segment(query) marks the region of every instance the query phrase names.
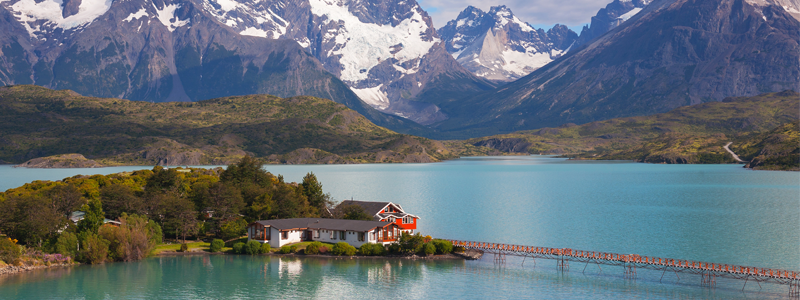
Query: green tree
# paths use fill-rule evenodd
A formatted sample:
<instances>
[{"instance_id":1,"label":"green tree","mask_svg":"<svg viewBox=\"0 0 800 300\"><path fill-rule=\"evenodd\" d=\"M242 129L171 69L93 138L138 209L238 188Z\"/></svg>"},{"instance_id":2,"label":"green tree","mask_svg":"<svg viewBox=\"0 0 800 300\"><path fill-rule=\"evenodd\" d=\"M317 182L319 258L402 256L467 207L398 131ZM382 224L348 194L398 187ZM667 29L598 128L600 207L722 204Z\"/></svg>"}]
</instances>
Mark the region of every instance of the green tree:
<instances>
[{"instance_id":1,"label":"green tree","mask_svg":"<svg viewBox=\"0 0 800 300\"><path fill-rule=\"evenodd\" d=\"M77 223L78 231L80 233L97 233L99 228L104 224L104 214L102 208L102 203L98 200L90 200L83 208L85 213L84 218Z\"/></svg>"},{"instance_id":2,"label":"green tree","mask_svg":"<svg viewBox=\"0 0 800 300\"><path fill-rule=\"evenodd\" d=\"M27 245L36 245L41 246L44 241L55 237L58 230L67 227L69 221L65 215L55 209L49 199L40 195L30 194L24 195L7 195L6 199L0 203L0 231L14 238Z\"/></svg>"},{"instance_id":3,"label":"green tree","mask_svg":"<svg viewBox=\"0 0 800 300\"><path fill-rule=\"evenodd\" d=\"M353 204L348 205L339 205L335 211L334 217L339 219L358 220L363 220L370 221L374 220L372 216L368 215L364 208L359 205Z\"/></svg>"},{"instance_id":4,"label":"green tree","mask_svg":"<svg viewBox=\"0 0 800 300\"><path fill-rule=\"evenodd\" d=\"M153 169L153 174L147 179L145 188L148 193L156 193L167 190L173 190L177 188L180 180L180 176L176 169L164 168L160 166L155 166Z\"/></svg>"},{"instance_id":5,"label":"green tree","mask_svg":"<svg viewBox=\"0 0 800 300\"><path fill-rule=\"evenodd\" d=\"M306 174L303 178L301 185L303 189L303 192L307 199L309 204L317 214L318 216L331 217L329 213L329 209L332 204L330 195L323 192L322 185L318 180L314 173L311 172Z\"/></svg>"},{"instance_id":6,"label":"green tree","mask_svg":"<svg viewBox=\"0 0 800 300\"><path fill-rule=\"evenodd\" d=\"M246 229L247 223L245 219L239 218L234 219L226 220L220 223L220 236L225 240L236 238L242 236L246 234Z\"/></svg>"},{"instance_id":7,"label":"green tree","mask_svg":"<svg viewBox=\"0 0 800 300\"><path fill-rule=\"evenodd\" d=\"M100 188L100 198L103 204L106 217L110 219L115 219L119 217L124 213L133 214L139 214L144 213L144 204L142 199L136 196L132 189L129 186L121 184L110 184Z\"/></svg>"},{"instance_id":8,"label":"green tree","mask_svg":"<svg viewBox=\"0 0 800 300\"><path fill-rule=\"evenodd\" d=\"M403 232L399 238L397 243L398 243L401 252L407 254L412 254L421 250L424 243L424 237L418 233L414 235L408 234L410 233Z\"/></svg>"},{"instance_id":9,"label":"green tree","mask_svg":"<svg viewBox=\"0 0 800 300\"><path fill-rule=\"evenodd\" d=\"M68 232L63 232L58 238L55 247L55 252L63 255L72 257L73 259L76 258L79 252L79 242L78 238L74 233Z\"/></svg>"},{"instance_id":10,"label":"green tree","mask_svg":"<svg viewBox=\"0 0 800 300\"><path fill-rule=\"evenodd\" d=\"M98 264L103 263L108 259L109 242L96 234L92 233L93 234L89 234L82 244L83 248L81 250L81 258L84 262L92 264Z\"/></svg>"},{"instance_id":11,"label":"green tree","mask_svg":"<svg viewBox=\"0 0 800 300\"><path fill-rule=\"evenodd\" d=\"M80 192L72 184L57 184L44 195L51 200L53 210L63 215L67 216L72 212L81 207L85 202Z\"/></svg>"}]
</instances>

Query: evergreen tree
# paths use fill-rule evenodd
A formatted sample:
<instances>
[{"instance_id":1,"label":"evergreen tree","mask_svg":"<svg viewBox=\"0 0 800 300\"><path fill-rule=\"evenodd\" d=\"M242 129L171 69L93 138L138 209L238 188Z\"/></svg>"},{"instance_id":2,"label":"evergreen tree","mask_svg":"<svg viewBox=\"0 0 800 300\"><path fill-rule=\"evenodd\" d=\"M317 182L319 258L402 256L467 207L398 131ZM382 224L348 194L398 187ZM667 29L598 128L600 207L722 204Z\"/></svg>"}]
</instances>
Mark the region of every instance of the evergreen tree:
<instances>
[{"instance_id":1,"label":"evergreen tree","mask_svg":"<svg viewBox=\"0 0 800 300\"><path fill-rule=\"evenodd\" d=\"M96 234L100 226L104 225L104 215L101 202L98 200L91 200L82 208L85 212L84 218L77 223L78 231L79 233L83 233Z\"/></svg>"}]
</instances>

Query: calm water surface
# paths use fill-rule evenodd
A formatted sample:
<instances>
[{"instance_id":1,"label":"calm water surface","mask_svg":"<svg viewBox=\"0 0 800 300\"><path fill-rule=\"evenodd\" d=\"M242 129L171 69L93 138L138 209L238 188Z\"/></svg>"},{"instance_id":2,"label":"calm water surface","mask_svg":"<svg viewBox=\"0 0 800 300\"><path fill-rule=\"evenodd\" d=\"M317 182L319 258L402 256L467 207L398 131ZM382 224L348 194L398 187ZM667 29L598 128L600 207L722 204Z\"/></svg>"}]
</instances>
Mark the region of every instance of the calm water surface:
<instances>
[{"instance_id":1,"label":"calm water surface","mask_svg":"<svg viewBox=\"0 0 800 300\"><path fill-rule=\"evenodd\" d=\"M749 171L738 165L657 165L622 162L578 162L546 157L487 157L462 159L432 164L328 165L266 166L270 172L284 175L287 181L300 181L305 173L313 171L336 200L348 199L398 202L408 211L421 217L420 230L435 237L636 254L734 264L800 270L800 172ZM440 261L434 262L273 258L261 257L214 256L154 258L138 263L120 263L35 272L0 278L0 298L201 298L205 297L330 298L440 298L453 296L480 298L781 298L789 287L748 283L745 293L741 292L743 282L720 279L715 289L701 288L699 276L667 274L660 284L661 272L640 271L636 282L622 279L622 268L589 266L573 264L568 274L555 271L555 261L539 260L534 264L511 258L500 267L489 256L480 261ZM131 167L92 169L15 169L0 165L0 191L35 180L54 180L78 174L106 174L145 168Z\"/></svg>"}]
</instances>

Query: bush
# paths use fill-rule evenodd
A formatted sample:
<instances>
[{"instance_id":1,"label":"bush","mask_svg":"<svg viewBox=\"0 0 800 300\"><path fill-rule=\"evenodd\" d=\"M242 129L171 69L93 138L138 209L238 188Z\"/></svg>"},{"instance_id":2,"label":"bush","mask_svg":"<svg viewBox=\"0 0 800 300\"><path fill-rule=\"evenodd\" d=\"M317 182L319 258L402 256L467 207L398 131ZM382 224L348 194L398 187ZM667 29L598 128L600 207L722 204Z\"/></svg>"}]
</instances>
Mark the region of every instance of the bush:
<instances>
[{"instance_id":1,"label":"bush","mask_svg":"<svg viewBox=\"0 0 800 300\"><path fill-rule=\"evenodd\" d=\"M104 263L108 257L109 247L109 242L95 234L91 234L86 238L82 244L83 248L81 252L81 256L85 262L92 264L97 264Z\"/></svg>"},{"instance_id":2,"label":"bush","mask_svg":"<svg viewBox=\"0 0 800 300\"><path fill-rule=\"evenodd\" d=\"M359 253L362 255L369 256L379 256L384 255L385 251L385 247L381 244L367 243L362 245L359 249Z\"/></svg>"},{"instance_id":3,"label":"bush","mask_svg":"<svg viewBox=\"0 0 800 300\"><path fill-rule=\"evenodd\" d=\"M400 245L400 252L406 254L411 254L421 252L425 237L422 236L418 233L414 235L409 234L405 232L403 232L398 240L398 244Z\"/></svg>"},{"instance_id":4,"label":"bush","mask_svg":"<svg viewBox=\"0 0 800 300\"><path fill-rule=\"evenodd\" d=\"M333 255L344 256L352 256L356 254L356 248L352 246L345 242L338 242L332 247L331 252Z\"/></svg>"},{"instance_id":5,"label":"bush","mask_svg":"<svg viewBox=\"0 0 800 300\"><path fill-rule=\"evenodd\" d=\"M287 245L288 246L284 246L279 249L279 253L283 254L287 254L292 253L291 247Z\"/></svg>"},{"instance_id":6,"label":"bush","mask_svg":"<svg viewBox=\"0 0 800 300\"><path fill-rule=\"evenodd\" d=\"M233 252L237 254L244 254L245 243L240 242L233 244Z\"/></svg>"},{"instance_id":7,"label":"bush","mask_svg":"<svg viewBox=\"0 0 800 300\"><path fill-rule=\"evenodd\" d=\"M76 259L78 252L78 240L77 236L73 233L69 232L64 232L58 238L56 242L55 248L55 252L62 255L71 257Z\"/></svg>"},{"instance_id":8,"label":"bush","mask_svg":"<svg viewBox=\"0 0 800 300\"><path fill-rule=\"evenodd\" d=\"M452 243L449 242L444 240L433 240L432 242L435 246L436 250L436 254L448 254L452 252L453 251L453 247Z\"/></svg>"},{"instance_id":9,"label":"bush","mask_svg":"<svg viewBox=\"0 0 800 300\"><path fill-rule=\"evenodd\" d=\"M454 246L453 248L453 252L456 253L461 253L465 252L465 248L461 246Z\"/></svg>"},{"instance_id":10,"label":"bush","mask_svg":"<svg viewBox=\"0 0 800 300\"><path fill-rule=\"evenodd\" d=\"M425 243L423 247L422 248L422 254L427 255L432 255L436 253L436 246L432 243Z\"/></svg>"},{"instance_id":11,"label":"bush","mask_svg":"<svg viewBox=\"0 0 800 300\"><path fill-rule=\"evenodd\" d=\"M271 249L271 246L267 243L262 243L260 247L260 253L264 254L269 253L270 253Z\"/></svg>"},{"instance_id":12,"label":"bush","mask_svg":"<svg viewBox=\"0 0 800 300\"><path fill-rule=\"evenodd\" d=\"M188 252L189 248L188 249L188 244L184 243L183 242L180 246L180 248L179 252Z\"/></svg>"},{"instance_id":13,"label":"bush","mask_svg":"<svg viewBox=\"0 0 800 300\"><path fill-rule=\"evenodd\" d=\"M400 245L396 243L393 243L388 245L388 252L393 254L397 254L401 253L401 249Z\"/></svg>"},{"instance_id":14,"label":"bush","mask_svg":"<svg viewBox=\"0 0 800 300\"><path fill-rule=\"evenodd\" d=\"M252 240L248 242L247 243L244 251L248 254L253 255L259 254L261 251L261 243L258 242L254 240Z\"/></svg>"},{"instance_id":15,"label":"bush","mask_svg":"<svg viewBox=\"0 0 800 300\"><path fill-rule=\"evenodd\" d=\"M320 242L313 242L307 246L304 252L304 254L308 255L312 255L319 254L320 252L320 248L322 248L324 247L322 243Z\"/></svg>"},{"instance_id":16,"label":"bush","mask_svg":"<svg viewBox=\"0 0 800 300\"><path fill-rule=\"evenodd\" d=\"M21 255L22 250L20 246L19 246L13 241L9 238L0 237L0 260L11 264L18 259Z\"/></svg>"},{"instance_id":17,"label":"bush","mask_svg":"<svg viewBox=\"0 0 800 300\"><path fill-rule=\"evenodd\" d=\"M214 239L211 243L210 248L210 252L220 252L224 246L224 241L220 239Z\"/></svg>"}]
</instances>

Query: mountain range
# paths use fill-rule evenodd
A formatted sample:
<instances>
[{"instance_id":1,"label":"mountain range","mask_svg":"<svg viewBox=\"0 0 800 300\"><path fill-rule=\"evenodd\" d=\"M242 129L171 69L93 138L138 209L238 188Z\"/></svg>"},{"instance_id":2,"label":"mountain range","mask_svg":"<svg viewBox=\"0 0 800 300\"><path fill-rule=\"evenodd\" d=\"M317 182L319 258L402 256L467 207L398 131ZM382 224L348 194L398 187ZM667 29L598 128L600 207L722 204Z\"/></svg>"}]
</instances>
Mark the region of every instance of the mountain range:
<instances>
[{"instance_id":1,"label":"mountain range","mask_svg":"<svg viewBox=\"0 0 800 300\"><path fill-rule=\"evenodd\" d=\"M800 90L800 21L798 0L615 0L599 11L579 35L561 24L544 31L518 19L507 6L492 7L487 13L470 6L438 31L427 14L414 0L127 0L0 0L0 44L0 85L33 84L56 89L70 89L85 95L157 102L170 101L194 101L235 95L268 94L284 97L303 95L332 99L351 108L378 125L402 132L443 139L472 137L572 123L583 123L617 117L654 114L686 105L785 90Z\"/></svg>"},{"instance_id":2,"label":"mountain range","mask_svg":"<svg viewBox=\"0 0 800 300\"><path fill-rule=\"evenodd\" d=\"M494 90L449 104L441 104L442 109L453 117L432 126L440 132L446 132L451 137L472 137L573 123L579 124L618 117L657 114L682 106L721 100L733 96L747 96L786 90L800 90L800 22L790 13L791 7L737 0L656 0L617 27L522 78Z\"/></svg>"}]
</instances>

